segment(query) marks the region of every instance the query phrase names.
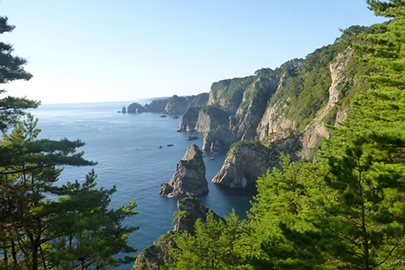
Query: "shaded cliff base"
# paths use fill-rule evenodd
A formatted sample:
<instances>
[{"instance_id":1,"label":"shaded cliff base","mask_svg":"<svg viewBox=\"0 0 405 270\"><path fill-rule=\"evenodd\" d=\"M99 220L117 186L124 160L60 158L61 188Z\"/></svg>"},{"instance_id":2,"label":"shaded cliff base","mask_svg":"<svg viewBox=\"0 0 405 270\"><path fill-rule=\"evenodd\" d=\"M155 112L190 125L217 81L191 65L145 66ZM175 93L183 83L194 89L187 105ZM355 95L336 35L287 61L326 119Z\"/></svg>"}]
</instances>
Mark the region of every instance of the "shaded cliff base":
<instances>
[{"instance_id":1,"label":"shaded cliff base","mask_svg":"<svg viewBox=\"0 0 405 270\"><path fill-rule=\"evenodd\" d=\"M208 101L209 95L208 93L201 93L201 94L182 97L182 96L173 95L172 97L168 98L156 99L152 100L149 104L142 105L139 103L135 102L129 105L128 108L123 107L121 113L136 113L151 112L162 113L171 115L178 114L184 114L187 108L191 107L202 106L206 105Z\"/></svg>"}]
</instances>

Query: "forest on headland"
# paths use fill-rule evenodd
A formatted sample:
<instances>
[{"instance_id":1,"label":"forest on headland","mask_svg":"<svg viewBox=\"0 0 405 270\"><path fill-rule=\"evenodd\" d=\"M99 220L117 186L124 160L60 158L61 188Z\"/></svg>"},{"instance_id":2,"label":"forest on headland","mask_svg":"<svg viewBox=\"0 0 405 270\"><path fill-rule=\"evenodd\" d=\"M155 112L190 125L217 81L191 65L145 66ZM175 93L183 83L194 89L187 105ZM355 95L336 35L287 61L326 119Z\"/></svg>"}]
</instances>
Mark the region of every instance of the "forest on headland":
<instances>
[{"instance_id":1,"label":"forest on headland","mask_svg":"<svg viewBox=\"0 0 405 270\"><path fill-rule=\"evenodd\" d=\"M241 220L233 213L223 219L210 212L205 220L197 220L193 231L174 231L165 236L170 240L169 256L163 264L143 264L141 269L405 269L405 44L405 1L397 0L384 1L368 0L369 7L378 16L386 17L390 21L368 27L351 27L332 45L317 50L305 59L293 59L275 70L259 69L254 76L234 81L222 81L213 85L210 95L217 95L225 87L229 98L222 105L231 107L238 89L253 82L258 75L270 78L277 76L284 82L283 90L273 92L268 107L277 104L285 109L283 117L297 123L290 132L300 132L328 102L328 94L324 91L331 83L330 73L325 72L340 52L351 50L354 61L348 63L346 76L352 76L351 84L338 85L341 97L338 108L345 108L347 115L344 121L337 124L333 121L339 112L333 109L321 118L330 132L330 139L322 140L311 157L311 163L304 159L299 160L281 152L281 164L256 181L258 190L249 213L249 220ZM83 183L73 182L55 186L63 166L88 166L96 163L86 160L77 149L85 144L81 141L39 139L40 130L36 126L38 121L24 111L41 105L36 101L8 96L0 100L0 126L2 133L0 144L0 269L110 269L135 260L129 257L118 258L114 255L134 252L135 248L127 245L128 235L137 230L137 226L122 226L122 220L137 214L135 200L117 209L109 208L110 197L117 189L97 188L95 171L90 171ZM16 80L28 80L33 76L24 70L25 59L12 55L13 46L0 42L0 83L4 84ZM3 16L0 20L0 34L14 30ZM275 140L267 134L252 143L272 144ZM178 211L175 221L190 213ZM255 99L260 93L252 91L250 98Z\"/></svg>"}]
</instances>

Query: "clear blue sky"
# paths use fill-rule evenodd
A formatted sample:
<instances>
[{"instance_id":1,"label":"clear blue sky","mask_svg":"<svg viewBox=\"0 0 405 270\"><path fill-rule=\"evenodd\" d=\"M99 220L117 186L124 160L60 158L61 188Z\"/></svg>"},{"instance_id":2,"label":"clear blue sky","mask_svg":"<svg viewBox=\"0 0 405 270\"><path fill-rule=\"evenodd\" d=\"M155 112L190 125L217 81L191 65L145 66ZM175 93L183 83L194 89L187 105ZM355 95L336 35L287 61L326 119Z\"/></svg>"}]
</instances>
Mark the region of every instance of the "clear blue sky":
<instances>
[{"instance_id":1,"label":"clear blue sky","mask_svg":"<svg viewBox=\"0 0 405 270\"><path fill-rule=\"evenodd\" d=\"M14 31L0 36L3 42L14 44L14 55L26 58L28 62L25 68L35 76L28 82L13 82L5 87L10 95L26 97L48 103L94 102L107 101L129 101L139 98L196 94L209 91L212 83L222 79L247 76L264 67L275 68L293 58L303 58L317 48L333 43L341 34L339 28L347 28L352 25L369 25L383 21L368 10L365 0L314 0L310 1L296 0L284 1L260 0L61 0L0 0L0 16L8 16L10 24L17 26Z\"/></svg>"}]
</instances>

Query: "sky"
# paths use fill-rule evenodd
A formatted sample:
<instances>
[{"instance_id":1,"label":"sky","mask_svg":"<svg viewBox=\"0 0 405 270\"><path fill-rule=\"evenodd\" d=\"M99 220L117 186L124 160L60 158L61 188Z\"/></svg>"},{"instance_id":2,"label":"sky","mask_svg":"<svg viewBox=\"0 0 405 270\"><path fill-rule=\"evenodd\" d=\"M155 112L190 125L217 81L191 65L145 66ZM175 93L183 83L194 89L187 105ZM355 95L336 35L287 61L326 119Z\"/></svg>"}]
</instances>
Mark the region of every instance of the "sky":
<instances>
[{"instance_id":1,"label":"sky","mask_svg":"<svg viewBox=\"0 0 405 270\"><path fill-rule=\"evenodd\" d=\"M177 95L191 95L209 91L212 83L220 80L251 75L260 68L276 68L285 62L294 58L304 58L316 49L333 43L341 34L340 30L355 25L367 26L385 21L385 19L377 17L368 8L365 0L292 0L286 1L272 0L65 0L0 0L0 16L7 16L9 24L16 26L15 30L0 36L0 41L14 45L13 55L29 60L24 69L35 76L29 81L16 81L1 87L8 91L8 95L38 100L45 104L91 102L132 101L138 99Z\"/></svg>"}]
</instances>

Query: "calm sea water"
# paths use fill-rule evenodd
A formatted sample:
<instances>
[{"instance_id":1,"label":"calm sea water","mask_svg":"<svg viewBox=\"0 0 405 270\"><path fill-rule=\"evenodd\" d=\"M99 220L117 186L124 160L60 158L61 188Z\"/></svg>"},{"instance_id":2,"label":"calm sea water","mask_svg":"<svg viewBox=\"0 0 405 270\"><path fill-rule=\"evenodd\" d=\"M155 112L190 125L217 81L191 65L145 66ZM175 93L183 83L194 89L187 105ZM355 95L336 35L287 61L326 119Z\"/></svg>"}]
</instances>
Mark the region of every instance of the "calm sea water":
<instances>
[{"instance_id":1,"label":"calm sea water","mask_svg":"<svg viewBox=\"0 0 405 270\"><path fill-rule=\"evenodd\" d=\"M178 120L170 117L162 118L158 113L126 114L117 113L123 106L127 106L132 102L111 102L107 103L90 103L42 105L37 109L29 111L39 119L38 127L42 129L41 137L58 140L66 137L71 140L80 139L87 144L78 151L85 151L84 158L99 162L94 168L98 176L97 181L99 187L111 188L115 184L118 191L112 196L111 207L116 208L126 204L133 199L137 200L138 215L125 220L124 224L137 225L140 229L129 236L129 243L140 252L145 248L150 245L161 235L172 229L173 213L177 210L176 203L178 198L168 198L159 196L160 184L170 181L175 171L177 162L183 157L188 146L193 143L197 144L201 150L202 142L202 134L195 133L180 133L176 131L179 126L181 115ZM207 171L206 176L209 183L209 195L199 197L205 205L221 216L228 215L233 209L242 218L246 218L246 212L250 207L250 202L255 191L250 188L246 188L230 190L211 183L212 178L219 172L227 152L220 152L214 153L204 152L205 158L214 157L214 160L205 161ZM78 180L83 182L91 167L66 167L61 175L59 183ZM186 141L186 136L196 134L200 139L196 141ZM126 265L116 269L130 269L132 265ZM168 148L166 144L174 144ZM164 148L157 148L160 144Z\"/></svg>"}]
</instances>

